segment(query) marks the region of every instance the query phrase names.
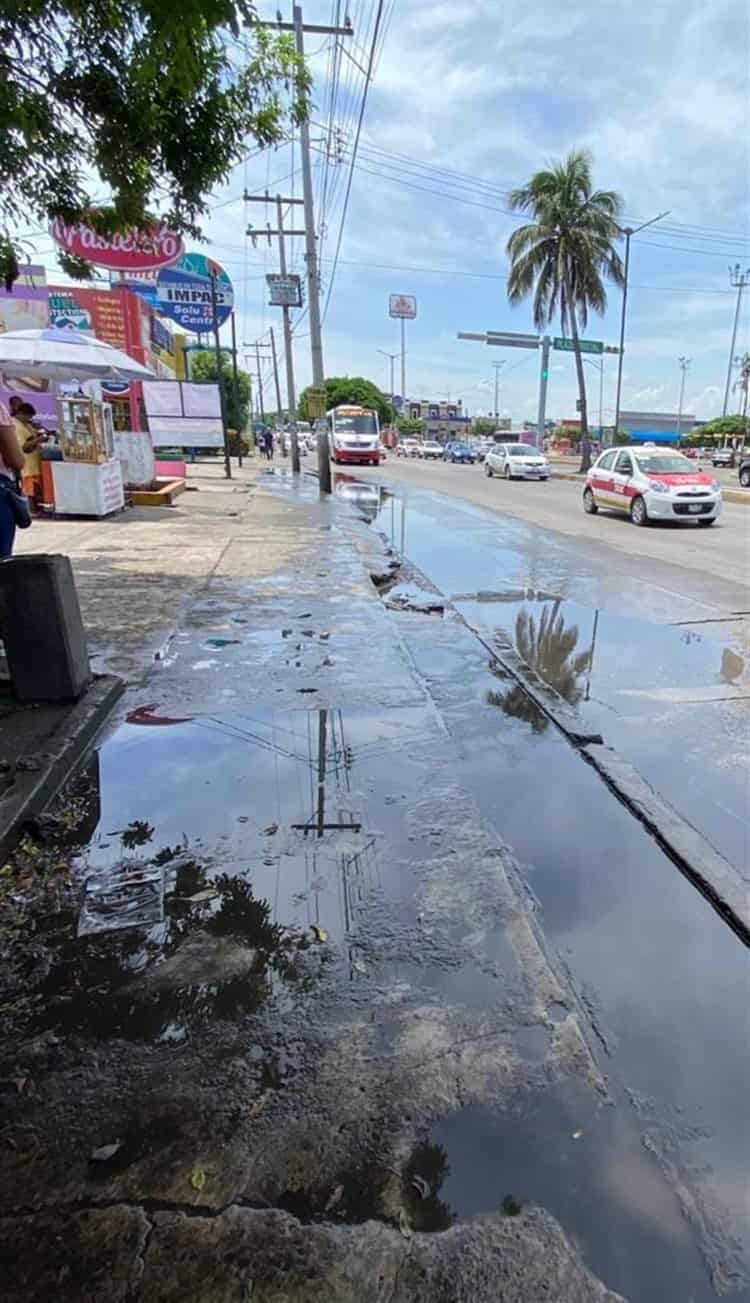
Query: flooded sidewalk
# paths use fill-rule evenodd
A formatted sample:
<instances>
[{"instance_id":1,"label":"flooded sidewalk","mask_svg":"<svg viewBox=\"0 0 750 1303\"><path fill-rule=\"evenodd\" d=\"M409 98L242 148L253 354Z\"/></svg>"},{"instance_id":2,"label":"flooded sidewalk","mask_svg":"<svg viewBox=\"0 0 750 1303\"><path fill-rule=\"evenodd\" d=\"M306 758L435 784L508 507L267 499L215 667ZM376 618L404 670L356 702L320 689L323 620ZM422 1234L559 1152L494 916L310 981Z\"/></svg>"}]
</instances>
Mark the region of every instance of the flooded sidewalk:
<instances>
[{"instance_id":1,"label":"flooded sidewalk","mask_svg":"<svg viewBox=\"0 0 750 1303\"><path fill-rule=\"evenodd\" d=\"M358 514L273 476L264 517L288 532L282 562L262 573L243 572L239 551L184 608L145 681L132 687L110 735L2 869L0 888L5 1041L0 1062L4 1296L11 1302L117 1299L150 1303L235 1299L386 1303L553 1299L560 1301L747 1298L750 1265L742 1198L748 1130L744 1101L746 952L560 735L542 725L532 709L497 708L511 690L479 639L451 612L390 609L385 600L394 561Z\"/></svg>"}]
</instances>

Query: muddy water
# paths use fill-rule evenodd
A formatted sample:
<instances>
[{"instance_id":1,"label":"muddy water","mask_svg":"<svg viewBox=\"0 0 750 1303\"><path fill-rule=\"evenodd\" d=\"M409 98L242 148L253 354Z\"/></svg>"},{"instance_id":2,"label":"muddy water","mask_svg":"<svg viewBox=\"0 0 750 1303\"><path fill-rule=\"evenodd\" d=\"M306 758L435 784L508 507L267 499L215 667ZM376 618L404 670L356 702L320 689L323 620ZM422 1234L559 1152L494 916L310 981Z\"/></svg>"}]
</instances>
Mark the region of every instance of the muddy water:
<instances>
[{"instance_id":1,"label":"muddy water","mask_svg":"<svg viewBox=\"0 0 750 1303\"><path fill-rule=\"evenodd\" d=\"M512 645L550 687L580 712L582 732L598 733L627 759L750 880L750 772L746 742L750 725L750 660L747 655L747 621L740 616L703 624L716 610L708 603L667 589L655 566L653 582L629 574L621 558L617 574L608 573L571 541L514 520L503 520L453 500L422 493L410 496L390 496L382 502L375 524L432 582L493 645Z\"/></svg>"}]
</instances>

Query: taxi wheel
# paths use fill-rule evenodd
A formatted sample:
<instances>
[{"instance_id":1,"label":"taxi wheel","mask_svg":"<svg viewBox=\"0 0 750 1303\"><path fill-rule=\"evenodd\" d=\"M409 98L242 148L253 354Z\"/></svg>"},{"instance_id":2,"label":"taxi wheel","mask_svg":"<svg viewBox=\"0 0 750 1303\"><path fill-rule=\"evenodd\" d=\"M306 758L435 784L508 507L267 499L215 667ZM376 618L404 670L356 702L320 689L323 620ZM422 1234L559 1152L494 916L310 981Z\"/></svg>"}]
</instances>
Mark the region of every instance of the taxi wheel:
<instances>
[{"instance_id":1,"label":"taxi wheel","mask_svg":"<svg viewBox=\"0 0 750 1303\"><path fill-rule=\"evenodd\" d=\"M595 515L599 511L592 490L589 488L585 488L583 495L583 505L584 511L588 514Z\"/></svg>"},{"instance_id":2,"label":"taxi wheel","mask_svg":"<svg viewBox=\"0 0 750 1303\"><path fill-rule=\"evenodd\" d=\"M698 521L698 525L703 528L713 526L716 522L716 517L706 519L702 519Z\"/></svg>"},{"instance_id":3,"label":"taxi wheel","mask_svg":"<svg viewBox=\"0 0 750 1303\"><path fill-rule=\"evenodd\" d=\"M643 497L639 495L632 500L630 511L631 521L638 526L644 526L648 525L649 521L646 505Z\"/></svg>"},{"instance_id":4,"label":"taxi wheel","mask_svg":"<svg viewBox=\"0 0 750 1303\"><path fill-rule=\"evenodd\" d=\"M750 487L750 470L744 468L740 473L739 477L740 483L744 487Z\"/></svg>"},{"instance_id":5,"label":"taxi wheel","mask_svg":"<svg viewBox=\"0 0 750 1303\"><path fill-rule=\"evenodd\" d=\"M504 471L504 476L506 480L510 480L512 477L511 469L509 464L506 464Z\"/></svg>"}]
</instances>

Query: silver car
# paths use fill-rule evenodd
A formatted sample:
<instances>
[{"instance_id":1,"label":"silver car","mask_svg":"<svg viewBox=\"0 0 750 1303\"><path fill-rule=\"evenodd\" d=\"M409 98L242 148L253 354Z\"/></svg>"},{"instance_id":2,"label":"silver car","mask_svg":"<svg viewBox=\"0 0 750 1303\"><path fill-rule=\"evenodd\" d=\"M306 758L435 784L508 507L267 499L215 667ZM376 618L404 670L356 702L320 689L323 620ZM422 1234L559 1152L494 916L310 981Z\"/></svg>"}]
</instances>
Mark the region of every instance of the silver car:
<instances>
[{"instance_id":1,"label":"silver car","mask_svg":"<svg viewBox=\"0 0 750 1303\"><path fill-rule=\"evenodd\" d=\"M486 455L484 463L485 473L488 477L499 475L507 479L522 478L547 480L549 475L549 466L546 458L533 446L521 443L497 443Z\"/></svg>"}]
</instances>

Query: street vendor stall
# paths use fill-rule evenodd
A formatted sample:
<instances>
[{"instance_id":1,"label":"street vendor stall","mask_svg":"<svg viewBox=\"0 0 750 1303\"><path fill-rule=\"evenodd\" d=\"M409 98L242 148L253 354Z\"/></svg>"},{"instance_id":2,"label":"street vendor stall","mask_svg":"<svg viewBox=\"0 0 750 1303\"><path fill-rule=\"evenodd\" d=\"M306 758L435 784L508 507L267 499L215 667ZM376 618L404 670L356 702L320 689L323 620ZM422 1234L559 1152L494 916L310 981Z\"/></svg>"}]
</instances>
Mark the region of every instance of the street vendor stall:
<instances>
[{"instance_id":1,"label":"street vendor stall","mask_svg":"<svg viewBox=\"0 0 750 1303\"><path fill-rule=\"evenodd\" d=\"M122 463L115 446L111 405L81 393L71 396L59 396L57 400L57 423L60 460L43 460L44 499L48 503L51 484L52 507L57 514L101 517L122 509L124 502ZM45 330L6 332L0 339L0 371L8 375L60 381L117 380L124 381L154 378L150 371L123 352L78 329L51 327Z\"/></svg>"},{"instance_id":2,"label":"street vendor stall","mask_svg":"<svg viewBox=\"0 0 750 1303\"><path fill-rule=\"evenodd\" d=\"M122 509L124 505L124 490L120 460L115 455L111 409L109 404L87 397L77 396L57 399L57 431L62 460L50 463L52 477L55 512L60 515L88 515L101 517Z\"/></svg>"}]
</instances>

